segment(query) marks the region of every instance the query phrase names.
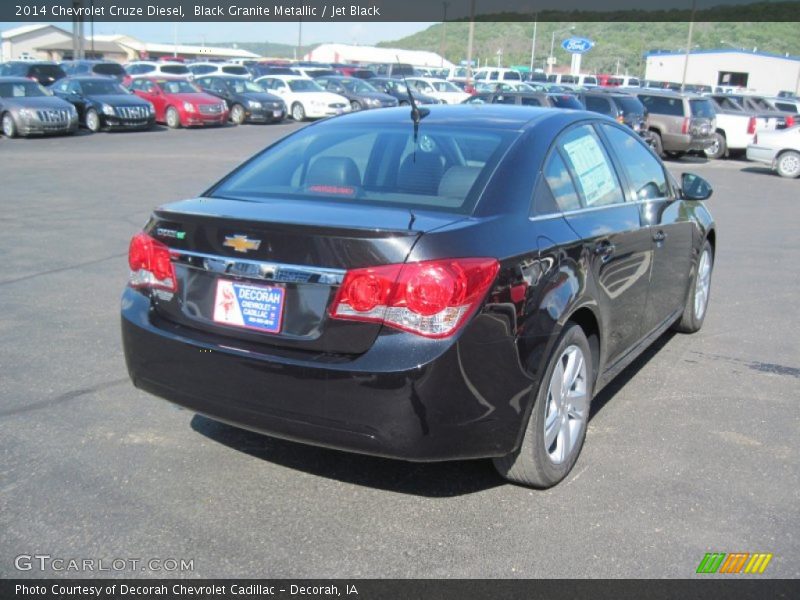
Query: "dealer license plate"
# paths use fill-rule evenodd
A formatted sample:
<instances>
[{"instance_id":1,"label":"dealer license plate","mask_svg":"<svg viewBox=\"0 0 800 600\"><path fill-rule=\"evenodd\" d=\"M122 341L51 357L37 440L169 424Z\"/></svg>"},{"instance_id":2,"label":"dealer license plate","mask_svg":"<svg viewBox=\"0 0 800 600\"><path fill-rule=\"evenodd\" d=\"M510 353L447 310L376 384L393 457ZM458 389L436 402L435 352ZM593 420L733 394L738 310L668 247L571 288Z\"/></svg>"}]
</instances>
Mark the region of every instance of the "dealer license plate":
<instances>
[{"instance_id":1,"label":"dealer license plate","mask_svg":"<svg viewBox=\"0 0 800 600\"><path fill-rule=\"evenodd\" d=\"M218 280L216 290L213 317L213 322L232 326L261 331L267 333L280 333L285 295L284 287L254 285L226 280Z\"/></svg>"}]
</instances>

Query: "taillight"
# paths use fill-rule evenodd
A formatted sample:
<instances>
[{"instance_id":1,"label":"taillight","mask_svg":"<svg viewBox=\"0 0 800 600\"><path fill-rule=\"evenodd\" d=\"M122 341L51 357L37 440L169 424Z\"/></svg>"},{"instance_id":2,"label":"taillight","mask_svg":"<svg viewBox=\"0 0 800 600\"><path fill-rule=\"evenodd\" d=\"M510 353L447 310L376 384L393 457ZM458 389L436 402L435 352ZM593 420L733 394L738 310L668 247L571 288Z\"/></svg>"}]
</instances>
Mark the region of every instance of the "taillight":
<instances>
[{"instance_id":1,"label":"taillight","mask_svg":"<svg viewBox=\"0 0 800 600\"><path fill-rule=\"evenodd\" d=\"M141 231L131 239L128 256L130 270L129 285L135 288L145 288L162 289L175 292L177 288L177 284L174 266L171 261L169 247Z\"/></svg>"},{"instance_id":2,"label":"taillight","mask_svg":"<svg viewBox=\"0 0 800 600\"><path fill-rule=\"evenodd\" d=\"M756 130L756 119L753 115L749 119L748 123L747 132L749 134L754 134Z\"/></svg>"},{"instance_id":3,"label":"taillight","mask_svg":"<svg viewBox=\"0 0 800 600\"><path fill-rule=\"evenodd\" d=\"M624 124L624 117L623 115L619 115L616 117L616 121L621 124Z\"/></svg>"},{"instance_id":4,"label":"taillight","mask_svg":"<svg viewBox=\"0 0 800 600\"><path fill-rule=\"evenodd\" d=\"M459 259L447 259L356 269L348 271L330 309L331 318L384 323L389 326L430 338L443 338L454 334L484 299L499 269L498 260L489 258L463 258Z\"/></svg>"},{"instance_id":5,"label":"taillight","mask_svg":"<svg viewBox=\"0 0 800 600\"><path fill-rule=\"evenodd\" d=\"M690 120L689 118L685 118L683 122L682 129L682 134L688 134L690 129Z\"/></svg>"},{"instance_id":6,"label":"taillight","mask_svg":"<svg viewBox=\"0 0 800 600\"><path fill-rule=\"evenodd\" d=\"M787 116L785 119L786 124L786 128L792 127L795 123L795 118L791 116Z\"/></svg>"}]
</instances>

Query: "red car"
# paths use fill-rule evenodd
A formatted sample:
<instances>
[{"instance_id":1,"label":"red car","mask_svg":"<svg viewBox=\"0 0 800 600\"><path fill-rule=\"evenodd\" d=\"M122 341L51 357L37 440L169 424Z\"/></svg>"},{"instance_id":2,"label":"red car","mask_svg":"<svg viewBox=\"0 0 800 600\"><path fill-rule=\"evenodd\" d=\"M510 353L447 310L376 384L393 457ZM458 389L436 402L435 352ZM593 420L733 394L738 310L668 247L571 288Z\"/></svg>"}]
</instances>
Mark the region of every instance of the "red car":
<instances>
[{"instance_id":1,"label":"red car","mask_svg":"<svg viewBox=\"0 0 800 600\"><path fill-rule=\"evenodd\" d=\"M187 80L176 78L153 78L135 78L131 84L131 90L137 95L151 102L155 108L157 122L166 124L171 128L212 125L225 125L228 119L229 113L226 103L215 96L206 93Z\"/></svg>"}]
</instances>

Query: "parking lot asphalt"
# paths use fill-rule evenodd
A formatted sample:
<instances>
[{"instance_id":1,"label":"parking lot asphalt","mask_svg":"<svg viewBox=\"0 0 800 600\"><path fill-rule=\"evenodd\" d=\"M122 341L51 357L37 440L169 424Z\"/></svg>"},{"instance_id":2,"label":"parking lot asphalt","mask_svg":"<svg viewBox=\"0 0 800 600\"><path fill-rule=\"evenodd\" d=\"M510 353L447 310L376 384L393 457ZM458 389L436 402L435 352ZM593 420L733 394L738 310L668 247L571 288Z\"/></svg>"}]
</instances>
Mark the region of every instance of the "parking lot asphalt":
<instances>
[{"instance_id":1,"label":"parking lot asphalt","mask_svg":"<svg viewBox=\"0 0 800 600\"><path fill-rule=\"evenodd\" d=\"M769 552L775 555L763 577L800 577L800 320L796 309L800 293L800 182L782 179L743 160L711 162L694 157L667 163L672 172L695 171L716 188L709 204L718 224L717 258L709 311L703 330L696 335L666 334L595 400L586 445L571 476L553 490L536 491L505 483L488 461L412 464L343 453L273 439L211 421L135 389L128 380L119 339L119 298L127 277L127 244L156 204L197 194L249 155L298 126L288 124L201 131L173 130L26 140L0 139L0 557L0 577L96 576L100 573L16 571L15 556L38 553L69 559L157 558L194 559L194 570L178 573L140 569L101 573L107 576L280 577L692 577L705 552Z\"/></svg>"}]
</instances>

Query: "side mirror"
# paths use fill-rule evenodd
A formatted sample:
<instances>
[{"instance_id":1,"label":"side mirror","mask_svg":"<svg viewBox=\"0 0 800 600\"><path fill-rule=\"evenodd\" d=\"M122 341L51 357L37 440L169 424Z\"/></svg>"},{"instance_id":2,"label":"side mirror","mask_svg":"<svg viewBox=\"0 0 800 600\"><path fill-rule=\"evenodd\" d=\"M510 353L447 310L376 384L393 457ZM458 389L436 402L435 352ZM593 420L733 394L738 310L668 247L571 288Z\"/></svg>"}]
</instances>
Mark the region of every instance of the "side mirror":
<instances>
[{"instance_id":1,"label":"side mirror","mask_svg":"<svg viewBox=\"0 0 800 600\"><path fill-rule=\"evenodd\" d=\"M713 190L711 186L706 180L699 176L691 173L683 173L681 177L682 197L688 200L705 200L712 196Z\"/></svg>"}]
</instances>

